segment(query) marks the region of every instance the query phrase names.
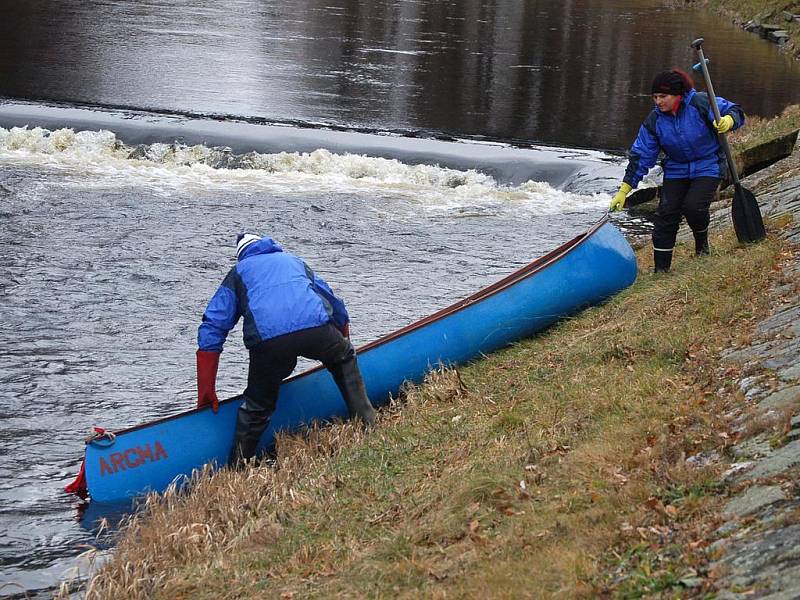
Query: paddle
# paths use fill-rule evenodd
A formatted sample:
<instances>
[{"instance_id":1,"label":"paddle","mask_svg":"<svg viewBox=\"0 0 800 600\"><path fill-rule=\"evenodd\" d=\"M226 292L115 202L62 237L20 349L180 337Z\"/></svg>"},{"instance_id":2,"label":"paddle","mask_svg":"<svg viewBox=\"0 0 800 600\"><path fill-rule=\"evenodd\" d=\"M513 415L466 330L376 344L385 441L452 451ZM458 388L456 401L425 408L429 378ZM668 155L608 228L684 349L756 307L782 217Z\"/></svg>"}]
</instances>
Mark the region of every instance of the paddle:
<instances>
[{"instance_id":1,"label":"paddle","mask_svg":"<svg viewBox=\"0 0 800 600\"><path fill-rule=\"evenodd\" d=\"M755 195L741 185L727 138L725 134L718 134L719 142L725 152L735 190L731 213L734 229L740 243L751 243L764 239L766 235L761 213ZM691 47L697 51L700 66L715 119L717 123L721 118L702 46L704 39L700 38L692 42Z\"/></svg>"},{"instance_id":2,"label":"paddle","mask_svg":"<svg viewBox=\"0 0 800 600\"><path fill-rule=\"evenodd\" d=\"M630 208L654 200L660 188L661 187L655 186L633 190L627 197L625 203L625 208Z\"/></svg>"}]
</instances>

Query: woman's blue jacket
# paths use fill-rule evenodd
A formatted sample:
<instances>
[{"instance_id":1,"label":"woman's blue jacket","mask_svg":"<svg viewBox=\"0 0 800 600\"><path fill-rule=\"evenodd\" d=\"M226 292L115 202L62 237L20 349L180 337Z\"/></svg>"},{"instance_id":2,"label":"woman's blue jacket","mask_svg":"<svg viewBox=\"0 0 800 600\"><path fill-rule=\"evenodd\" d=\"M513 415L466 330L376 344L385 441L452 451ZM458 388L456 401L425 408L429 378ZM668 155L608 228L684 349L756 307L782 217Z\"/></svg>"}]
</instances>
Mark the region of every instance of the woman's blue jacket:
<instances>
[{"instance_id":1,"label":"woman's blue jacket","mask_svg":"<svg viewBox=\"0 0 800 600\"><path fill-rule=\"evenodd\" d=\"M699 177L721 177L725 172L725 155L720 145L713 125L714 117L707 94L693 89L685 94L676 114L662 112L656 106L641 126L637 137L628 154L629 161L623 181L635 188L647 172L655 165L662 149L666 156L663 161L664 179L693 179ZM733 130L744 124L745 115L739 106L718 96L717 101L721 116L730 115L734 121Z\"/></svg>"},{"instance_id":2,"label":"woman's blue jacket","mask_svg":"<svg viewBox=\"0 0 800 600\"><path fill-rule=\"evenodd\" d=\"M200 350L221 352L228 333L243 315L243 342L249 350L261 341L331 322L340 328L350 321L343 301L336 297L326 282L318 276L298 257L286 252L271 238L263 238L246 247L211 299L204 313L198 332L198 345Z\"/></svg>"}]
</instances>

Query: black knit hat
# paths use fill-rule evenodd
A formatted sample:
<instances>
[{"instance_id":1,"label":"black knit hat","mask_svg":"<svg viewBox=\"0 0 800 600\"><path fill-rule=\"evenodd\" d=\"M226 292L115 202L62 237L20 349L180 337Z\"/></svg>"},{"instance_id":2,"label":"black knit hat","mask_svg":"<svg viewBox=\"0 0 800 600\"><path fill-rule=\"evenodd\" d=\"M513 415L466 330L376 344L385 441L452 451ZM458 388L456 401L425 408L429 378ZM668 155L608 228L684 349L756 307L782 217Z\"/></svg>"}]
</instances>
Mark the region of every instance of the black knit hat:
<instances>
[{"instance_id":1,"label":"black knit hat","mask_svg":"<svg viewBox=\"0 0 800 600\"><path fill-rule=\"evenodd\" d=\"M675 95L681 95L688 90L687 83L682 75L674 70L660 72L654 79L652 85L651 93L655 94L659 93Z\"/></svg>"}]
</instances>

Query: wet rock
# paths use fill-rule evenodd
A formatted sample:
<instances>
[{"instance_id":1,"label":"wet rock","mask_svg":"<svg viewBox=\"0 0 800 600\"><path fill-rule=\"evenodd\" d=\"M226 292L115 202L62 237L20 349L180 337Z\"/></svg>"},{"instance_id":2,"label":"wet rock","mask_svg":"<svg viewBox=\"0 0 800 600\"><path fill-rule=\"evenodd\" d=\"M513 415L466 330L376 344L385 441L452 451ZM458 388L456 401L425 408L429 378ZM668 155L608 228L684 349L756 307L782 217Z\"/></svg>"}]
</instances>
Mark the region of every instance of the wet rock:
<instances>
[{"instance_id":1,"label":"wet rock","mask_svg":"<svg viewBox=\"0 0 800 600\"><path fill-rule=\"evenodd\" d=\"M765 381L765 377L762 375L756 375L754 376L746 377L739 382L738 387L748 401L753 401L758 398L764 397L770 393L771 389L770 385Z\"/></svg>"},{"instance_id":2,"label":"wet rock","mask_svg":"<svg viewBox=\"0 0 800 600\"><path fill-rule=\"evenodd\" d=\"M727 544L726 538L734 533L741 528L741 524L737 520L732 520L726 522L715 531L715 536L722 539L718 539L709 546L709 550L713 553L721 552Z\"/></svg>"},{"instance_id":3,"label":"wet rock","mask_svg":"<svg viewBox=\"0 0 800 600\"><path fill-rule=\"evenodd\" d=\"M800 337L782 345L777 345L769 350L768 357L764 362L764 366L769 369L776 370L781 368L798 364L798 356L800 356Z\"/></svg>"},{"instance_id":4,"label":"wet rock","mask_svg":"<svg viewBox=\"0 0 800 600\"><path fill-rule=\"evenodd\" d=\"M723 510L723 515L729 517L743 517L757 512L764 507L786 499L786 495L780 486L752 486L746 490L743 494L734 498L727 503Z\"/></svg>"},{"instance_id":5,"label":"wet rock","mask_svg":"<svg viewBox=\"0 0 800 600\"><path fill-rule=\"evenodd\" d=\"M727 479L732 476L736 474L746 470L752 467L754 463L753 461L745 461L731 464L729 468L723 473L722 478Z\"/></svg>"},{"instance_id":6,"label":"wet rock","mask_svg":"<svg viewBox=\"0 0 800 600\"><path fill-rule=\"evenodd\" d=\"M764 410L782 410L800 407L800 386L794 386L782 389L773 393L760 402L758 406Z\"/></svg>"},{"instance_id":7,"label":"wet rock","mask_svg":"<svg viewBox=\"0 0 800 600\"><path fill-rule=\"evenodd\" d=\"M779 45L783 45L790 39L790 35L788 31L784 30L780 30L774 31L768 33L768 39Z\"/></svg>"},{"instance_id":8,"label":"wet rock","mask_svg":"<svg viewBox=\"0 0 800 600\"><path fill-rule=\"evenodd\" d=\"M753 33L757 33L761 26L759 22L752 20L746 23L743 27L744 30Z\"/></svg>"},{"instance_id":9,"label":"wet rock","mask_svg":"<svg viewBox=\"0 0 800 600\"><path fill-rule=\"evenodd\" d=\"M800 336L792 339L773 339L759 342L740 348L728 351L721 356L724 360L737 363L750 363L761 360L766 368L777 370L795 364L800 356Z\"/></svg>"},{"instance_id":10,"label":"wet rock","mask_svg":"<svg viewBox=\"0 0 800 600\"><path fill-rule=\"evenodd\" d=\"M737 460L746 459L755 459L767 456L773 452L769 438L766 433L747 439L729 448L731 452Z\"/></svg>"},{"instance_id":11,"label":"wet rock","mask_svg":"<svg viewBox=\"0 0 800 600\"><path fill-rule=\"evenodd\" d=\"M749 376L751 377L746 377L740 381L738 385L740 390L745 394L755 387L762 381L763 377L759 376Z\"/></svg>"},{"instance_id":12,"label":"wet rock","mask_svg":"<svg viewBox=\"0 0 800 600\"><path fill-rule=\"evenodd\" d=\"M774 32L783 30L783 26L776 24L760 24L759 28L753 32L758 34L765 39L769 39L770 34Z\"/></svg>"},{"instance_id":13,"label":"wet rock","mask_svg":"<svg viewBox=\"0 0 800 600\"><path fill-rule=\"evenodd\" d=\"M727 350L721 353L720 357L727 362L740 363L753 363L761 361L766 368L777 370L784 369L798 364L800 356L800 336L793 335L798 324L792 324L790 329L785 330L787 335L773 336L773 339L756 341L747 346Z\"/></svg>"},{"instance_id":14,"label":"wet rock","mask_svg":"<svg viewBox=\"0 0 800 600\"><path fill-rule=\"evenodd\" d=\"M755 479L777 475L800 463L800 440L794 440L763 459L759 460L751 470L738 477L739 481L750 479Z\"/></svg>"},{"instance_id":15,"label":"wet rock","mask_svg":"<svg viewBox=\"0 0 800 600\"><path fill-rule=\"evenodd\" d=\"M712 569L724 574L718 582L719 587L745 592L753 587L766 588L768 595L758 595L762 598L797 598L800 593L800 545L796 544L800 536L800 525L792 525L785 527L759 532L747 537L731 541L726 547L726 551L721 559L712 564ZM754 597L752 593L745 596L730 596L733 597Z\"/></svg>"},{"instance_id":16,"label":"wet rock","mask_svg":"<svg viewBox=\"0 0 800 600\"><path fill-rule=\"evenodd\" d=\"M691 465L697 467L707 467L713 465L719 464L721 458L718 452L714 451L702 452L687 458L686 462Z\"/></svg>"},{"instance_id":17,"label":"wet rock","mask_svg":"<svg viewBox=\"0 0 800 600\"><path fill-rule=\"evenodd\" d=\"M800 335L800 306L792 306L775 314L758 325L756 331L761 334L765 334L783 332L788 329L795 335ZM780 290L776 290L776 293L780 294ZM787 288L792 287L787 285Z\"/></svg>"}]
</instances>

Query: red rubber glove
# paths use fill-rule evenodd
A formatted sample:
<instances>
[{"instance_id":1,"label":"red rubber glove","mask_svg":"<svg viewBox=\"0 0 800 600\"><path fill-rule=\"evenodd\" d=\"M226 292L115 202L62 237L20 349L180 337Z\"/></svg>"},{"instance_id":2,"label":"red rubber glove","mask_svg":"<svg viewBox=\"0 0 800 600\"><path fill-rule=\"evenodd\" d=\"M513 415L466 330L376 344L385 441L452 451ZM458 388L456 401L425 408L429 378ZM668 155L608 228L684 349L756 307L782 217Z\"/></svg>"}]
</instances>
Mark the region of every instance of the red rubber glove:
<instances>
[{"instance_id":1,"label":"red rubber glove","mask_svg":"<svg viewBox=\"0 0 800 600\"><path fill-rule=\"evenodd\" d=\"M198 350L196 354L197 360L197 375L198 397L197 408L203 408L210 405L215 414L218 410L219 401L215 389L216 378L220 357L220 352L206 351Z\"/></svg>"},{"instance_id":2,"label":"red rubber glove","mask_svg":"<svg viewBox=\"0 0 800 600\"><path fill-rule=\"evenodd\" d=\"M339 328L340 331L344 337L349 339L350 337L350 326L349 322L347 322Z\"/></svg>"}]
</instances>

